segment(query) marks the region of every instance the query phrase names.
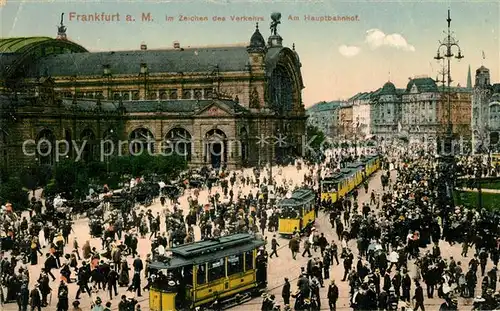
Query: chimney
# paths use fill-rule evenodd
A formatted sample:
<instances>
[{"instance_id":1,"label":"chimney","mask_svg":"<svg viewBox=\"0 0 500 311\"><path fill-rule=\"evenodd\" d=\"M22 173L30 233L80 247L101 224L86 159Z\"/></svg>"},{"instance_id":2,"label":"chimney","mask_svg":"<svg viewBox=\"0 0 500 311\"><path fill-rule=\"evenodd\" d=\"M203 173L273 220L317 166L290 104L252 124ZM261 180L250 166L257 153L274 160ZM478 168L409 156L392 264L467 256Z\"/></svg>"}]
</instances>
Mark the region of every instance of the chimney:
<instances>
[{"instance_id":1,"label":"chimney","mask_svg":"<svg viewBox=\"0 0 500 311\"><path fill-rule=\"evenodd\" d=\"M178 41L174 41L173 44L173 48L176 49L180 49L180 43Z\"/></svg>"},{"instance_id":2,"label":"chimney","mask_svg":"<svg viewBox=\"0 0 500 311\"><path fill-rule=\"evenodd\" d=\"M140 46L140 49L143 50L147 50L147 44L146 46L145 42L142 42Z\"/></svg>"}]
</instances>

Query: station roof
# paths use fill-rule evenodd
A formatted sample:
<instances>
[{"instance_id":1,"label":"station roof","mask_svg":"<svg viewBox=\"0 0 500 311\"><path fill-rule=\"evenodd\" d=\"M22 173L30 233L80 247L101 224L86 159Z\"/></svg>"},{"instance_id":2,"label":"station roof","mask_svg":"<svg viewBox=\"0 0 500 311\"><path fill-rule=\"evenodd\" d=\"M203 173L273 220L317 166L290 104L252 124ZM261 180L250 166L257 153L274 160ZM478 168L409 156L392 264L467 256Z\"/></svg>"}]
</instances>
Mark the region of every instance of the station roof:
<instances>
[{"instance_id":1,"label":"station roof","mask_svg":"<svg viewBox=\"0 0 500 311\"><path fill-rule=\"evenodd\" d=\"M188 48L174 49L96 52L90 52L54 55L45 58L39 61L33 74L44 74L52 76L103 76L105 66L109 66L110 74L139 75L142 63L146 64L149 74L170 72L179 73L207 72L216 75L218 71L222 72L237 71L244 71L249 61L249 57L245 46L228 47Z\"/></svg>"},{"instance_id":2,"label":"station roof","mask_svg":"<svg viewBox=\"0 0 500 311\"><path fill-rule=\"evenodd\" d=\"M0 53L22 53L26 49L35 44L48 41L55 40L54 38L46 37L15 37L11 38L0 38Z\"/></svg>"}]
</instances>

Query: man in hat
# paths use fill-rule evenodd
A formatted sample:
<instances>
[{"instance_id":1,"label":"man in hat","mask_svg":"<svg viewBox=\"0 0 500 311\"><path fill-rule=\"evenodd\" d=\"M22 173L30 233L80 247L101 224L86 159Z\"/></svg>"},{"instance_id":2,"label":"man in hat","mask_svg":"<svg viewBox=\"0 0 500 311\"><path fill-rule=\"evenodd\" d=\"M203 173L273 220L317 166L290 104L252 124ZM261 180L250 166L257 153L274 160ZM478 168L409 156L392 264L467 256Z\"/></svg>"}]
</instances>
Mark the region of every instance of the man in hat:
<instances>
[{"instance_id":1,"label":"man in hat","mask_svg":"<svg viewBox=\"0 0 500 311\"><path fill-rule=\"evenodd\" d=\"M289 305L290 303L291 290L291 286L288 278L285 278L284 280L285 282L282 289L282 297L285 305Z\"/></svg>"},{"instance_id":2,"label":"man in hat","mask_svg":"<svg viewBox=\"0 0 500 311\"><path fill-rule=\"evenodd\" d=\"M68 288L64 281L62 280L59 286L58 291L58 296L57 311L68 311L69 305L68 292Z\"/></svg>"},{"instance_id":3,"label":"man in hat","mask_svg":"<svg viewBox=\"0 0 500 311\"><path fill-rule=\"evenodd\" d=\"M271 259L274 254L277 257L279 257L277 253L277 247L281 246L277 243L276 235L273 235L273 237L271 241L271 247L272 251L270 255L269 256Z\"/></svg>"},{"instance_id":4,"label":"man in hat","mask_svg":"<svg viewBox=\"0 0 500 311\"><path fill-rule=\"evenodd\" d=\"M419 308L423 311L425 311L424 304L424 297L423 290L419 282L417 280L415 283L416 288L415 289L415 293L413 299L415 300L414 311L420 310L419 309Z\"/></svg>"},{"instance_id":5,"label":"man in hat","mask_svg":"<svg viewBox=\"0 0 500 311\"><path fill-rule=\"evenodd\" d=\"M42 294L39 287L39 283L35 284L35 288L31 291L30 295L31 303L30 301L32 311L36 309L39 311L41 311L42 301Z\"/></svg>"},{"instance_id":6,"label":"man in hat","mask_svg":"<svg viewBox=\"0 0 500 311\"><path fill-rule=\"evenodd\" d=\"M328 294L327 294L330 311L335 311L336 309L336 303L339 297L339 290L335 283L335 281L336 280L332 279L328 289Z\"/></svg>"}]
</instances>

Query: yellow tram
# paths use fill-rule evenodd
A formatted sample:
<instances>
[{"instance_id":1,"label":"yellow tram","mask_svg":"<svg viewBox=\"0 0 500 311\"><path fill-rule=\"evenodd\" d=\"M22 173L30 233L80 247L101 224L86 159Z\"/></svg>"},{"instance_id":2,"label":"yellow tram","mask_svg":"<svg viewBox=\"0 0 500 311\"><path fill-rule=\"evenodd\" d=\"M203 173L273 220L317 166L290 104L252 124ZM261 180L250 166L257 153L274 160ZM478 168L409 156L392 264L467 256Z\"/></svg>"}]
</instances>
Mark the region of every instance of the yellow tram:
<instances>
[{"instance_id":1,"label":"yellow tram","mask_svg":"<svg viewBox=\"0 0 500 311\"><path fill-rule=\"evenodd\" d=\"M201 306L209 306L216 301L221 304L239 304L248 300L254 295L259 295L261 290L266 288L267 280L267 271L263 256L258 256L258 249L265 245L264 241L250 234L239 233L214 239L187 244L169 249L172 257L164 257L163 261L150 263L150 271L157 277L150 288L150 311L168 311L189 310Z\"/></svg>"},{"instance_id":2,"label":"yellow tram","mask_svg":"<svg viewBox=\"0 0 500 311\"><path fill-rule=\"evenodd\" d=\"M296 230L303 232L309 226L313 224L316 217L315 207L316 201L316 193L310 189L302 188L296 190L288 196L281 200L278 204L278 206L281 210L279 221L279 234L286 236L291 236Z\"/></svg>"},{"instance_id":3,"label":"yellow tram","mask_svg":"<svg viewBox=\"0 0 500 311\"><path fill-rule=\"evenodd\" d=\"M339 173L335 173L322 179L320 184L321 200L328 200L330 197L332 204L340 198L344 197L357 187L367 178L379 169L381 164L379 155L365 157L361 162L348 164L346 168L341 169Z\"/></svg>"}]
</instances>

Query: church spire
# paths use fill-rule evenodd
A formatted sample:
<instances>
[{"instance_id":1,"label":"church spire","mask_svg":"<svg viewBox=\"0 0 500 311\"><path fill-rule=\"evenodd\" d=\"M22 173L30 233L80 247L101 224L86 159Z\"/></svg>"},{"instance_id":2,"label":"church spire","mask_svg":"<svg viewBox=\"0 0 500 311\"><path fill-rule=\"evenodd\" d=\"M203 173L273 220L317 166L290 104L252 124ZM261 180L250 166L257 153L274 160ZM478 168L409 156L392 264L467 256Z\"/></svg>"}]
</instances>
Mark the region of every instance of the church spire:
<instances>
[{"instance_id":1,"label":"church spire","mask_svg":"<svg viewBox=\"0 0 500 311\"><path fill-rule=\"evenodd\" d=\"M467 86L466 84L467 89L471 89L472 87L471 71L471 68L469 64L468 70L467 81Z\"/></svg>"}]
</instances>

